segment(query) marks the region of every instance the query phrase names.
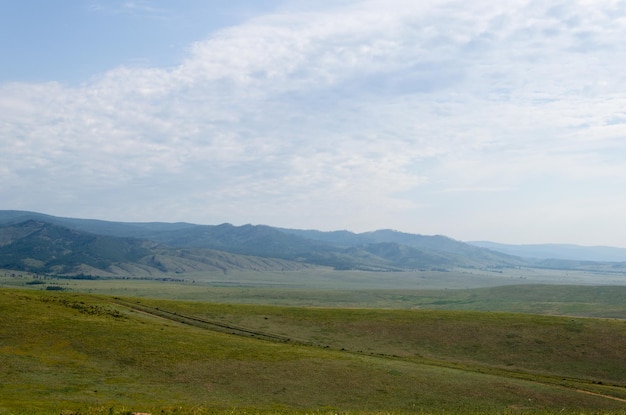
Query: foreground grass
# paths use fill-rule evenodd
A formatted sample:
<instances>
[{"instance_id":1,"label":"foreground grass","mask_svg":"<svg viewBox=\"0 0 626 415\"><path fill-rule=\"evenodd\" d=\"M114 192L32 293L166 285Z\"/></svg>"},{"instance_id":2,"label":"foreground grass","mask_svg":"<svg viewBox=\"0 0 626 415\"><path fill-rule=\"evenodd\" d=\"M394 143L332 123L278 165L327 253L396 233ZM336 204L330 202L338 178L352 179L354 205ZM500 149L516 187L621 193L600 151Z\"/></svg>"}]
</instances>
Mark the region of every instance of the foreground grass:
<instances>
[{"instance_id":1,"label":"foreground grass","mask_svg":"<svg viewBox=\"0 0 626 415\"><path fill-rule=\"evenodd\" d=\"M215 413L568 413L626 413L626 403L612 398L624 398L626 325L623 321L530 316L492 313L462 313L435 311L317 309L223 305L141 299L118 300L90 295L0 289L0 414L56 413L117 414L133 412L210 414ZM184 324L141 311L158 308L203 319L219 321L294 338L290 343L273 342ZM578 392L581 387L594 394Z\"/></svg>"},{"instance_id":2,"label":"foreground grass","mask_svg":"<svg viewBox=\"0 0 626 415\"><path fill-rule=\"evenodd\" d=\"M140 304L240 327L245 327L328 348L378 356L388 356L416 361L436 361L538 373L558 377L572 377L586 381L626 387L626 360L622 358L626 350L626 321L611 319L572 318L525 314L463 311L348 309L209 304L205 303L142 299Z\"/></svg>"}]
</instances>

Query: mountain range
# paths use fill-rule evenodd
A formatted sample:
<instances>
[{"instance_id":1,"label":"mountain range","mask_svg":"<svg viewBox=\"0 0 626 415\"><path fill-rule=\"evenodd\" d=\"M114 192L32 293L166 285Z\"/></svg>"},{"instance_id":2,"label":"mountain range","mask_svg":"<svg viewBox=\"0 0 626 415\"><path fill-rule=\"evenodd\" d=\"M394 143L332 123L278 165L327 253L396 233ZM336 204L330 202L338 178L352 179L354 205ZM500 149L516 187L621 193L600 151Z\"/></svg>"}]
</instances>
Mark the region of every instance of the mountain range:
<instances>
[{"instance_id":1,"label":"mountain range","mask_svg":"<svg viewBox=\"0 0 626 415\"><path fill-rule=\"evenodd\" d=\"M279 228L262 225L199 225L187 223L134 223L58 217L34 212L0 210L0 268L78 277L97 276L155 276L202 271L257 270L295 270L314 267L329 267L339 270L397 271L413 270L492 269L523 266L569 268L590 267L588 262L539 259L530 259L459 241L440 235L428 236L387 230L359 233L344 231L328 232Z\"/></svg>"}]
</instances>

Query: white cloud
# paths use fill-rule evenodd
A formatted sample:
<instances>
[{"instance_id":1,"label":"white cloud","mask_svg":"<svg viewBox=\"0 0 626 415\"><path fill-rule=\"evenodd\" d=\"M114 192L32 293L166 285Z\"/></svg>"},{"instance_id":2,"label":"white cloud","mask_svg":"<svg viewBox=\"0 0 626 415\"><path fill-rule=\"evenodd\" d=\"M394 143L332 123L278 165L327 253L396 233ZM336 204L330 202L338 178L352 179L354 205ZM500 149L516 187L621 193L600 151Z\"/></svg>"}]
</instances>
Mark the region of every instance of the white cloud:
<instances>
[{"instance_id":1,"label":"white cloud","mask_svg":"<svg viewBox=\"0 0 626 415\"><path fill-rule=\"evenodd\" d=\"M7 84L0 86L0 134L2 177L13 184L0 187L0 196L13 207L78 215L134 220L183 220L211 223L222 221L267 223L286 226L367 229L387 226L419 232L426 219L421 219L424 207L456 202L469 194L490 198L538 185L545 176L571 189L581 180L607 180L620 184L626 176L623 157L626 52L618 46L626 33L625 11L613 2L564 2L560 4L522 1L492 2L410 2L398 0L316 4L312 10L300 3L216 33L189 46L188 57L173 68L118 67L75 88L58 84ZM40 193L15 197L15 189L42 186ZM455 234L442 217L438 233ZM91 200L73 211L76 200ZM462 210L444 208L451 216ZM499 209L512 208L503 202Z\"/></svg>"},{"instance_id":2,"label":"white cloud","mask_svg":"<svg viewBox=\"0 0 626 415\"><path fill-rule=\"evenodd\" d=\"M95 12L111 14L118 14L163 19L172 12L164 8L153 6L154 2L142 1L129 1L125 0L121 1L113 0L104 1L98 0L92 0L88 6L89 9Z\"/></svg>"}]
</instances>

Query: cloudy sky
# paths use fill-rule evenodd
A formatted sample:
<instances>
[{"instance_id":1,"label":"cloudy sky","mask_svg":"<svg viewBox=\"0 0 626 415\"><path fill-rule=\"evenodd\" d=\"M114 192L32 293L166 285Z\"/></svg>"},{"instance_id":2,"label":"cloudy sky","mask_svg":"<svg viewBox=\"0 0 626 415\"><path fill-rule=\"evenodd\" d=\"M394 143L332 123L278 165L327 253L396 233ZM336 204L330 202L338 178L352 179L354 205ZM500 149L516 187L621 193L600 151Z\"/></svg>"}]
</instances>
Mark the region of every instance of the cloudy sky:
<instances>
[{"instance_id":1,"label":"cloudy sky","mask_svg":"<svg viewBox=\"0 0 626 415\"><path fill-rule=\"evenodd\" d=\"M488 240L510 243L569 243L626 247L626 1L414 0L176 0L66 0L59 2L41 0L1 1L0 13L0 208L36 211L61 216L128 221L184 221L203 224L248 223L309 229L365 231L384 228L424 234L442 234L461 240Z\"/></svg>"}]
</instances>

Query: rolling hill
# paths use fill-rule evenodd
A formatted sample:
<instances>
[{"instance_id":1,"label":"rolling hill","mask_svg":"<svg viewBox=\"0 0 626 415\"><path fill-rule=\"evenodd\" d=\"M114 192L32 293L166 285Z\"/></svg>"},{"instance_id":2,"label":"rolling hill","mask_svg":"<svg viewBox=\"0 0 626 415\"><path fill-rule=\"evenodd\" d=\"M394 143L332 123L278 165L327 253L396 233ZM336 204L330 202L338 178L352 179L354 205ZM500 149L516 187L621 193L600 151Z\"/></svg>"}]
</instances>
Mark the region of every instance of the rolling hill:
<instances>
[{"instance_id":1,"label":"rolling hill","mask_svg":"<svg viewBox=\"0 0 626 415\"><path fill-rule=\"evenodd\" d=\"M289 267L293 267L293 262L344 269L387 271L400 271L408 269L441 270L458 267L467 268L506 267L524 265L524 261L512 256L476 247L442 236L424 236L385 230L359 234L346 231L336 232L302 231L278 228L262 225L235 226L231 224L211 225L197 225L186 223L130 223L57 217L34 212L12 211L0 211L0 224L3 234L9 234L25 223L44 223L66 229L64 236L75 241L64 241L62 237L54 240L56 247L51 246L52 241L46 240L45 248L39 248L37 255L26 255L29 246L36 245L32 239L23 241L11 248L6 248L0 262L8 266L17 264L16 257L24 254L30 265L39 264L41 269L69 272L69 268L58 265L59 250L68 244L73 246L72 255L88 258L85 263L90 267L110 272L111 264L120 262L127 268L133 263L148 272L172 272L172 267L163 265L165 261L155 264L145 259L157 254L179 258L173 262L180 263L181 252L188 254L191 249L197 257L207 250L226 252L233 254L289 261ZM99 236L91 244L85 245L82 233ZM74 248L83 245L91 250L104 249L103 253L83 252ZM70 254L66 253L63 260L68 260ZM74 260L72 267L77 268ZM196 269L196 263L190 268ZM183 271L188 267L181 266Z\"/></svg>"},{"instance_id":2,"label":"rolling hill","mask_svg":"<svg viewBox=\"0 0 626 415\"><path fill-rule=\"evenodd\" d=\"M218 271L227 272L234 269L270 270L291 270L305 268L307 264L277 259L247 256L207 249L176 249L152 241L93 234L31 219L24 222L0 227L0 268L19 270L48 274L86 277L91 276L152 276L201 271Z\"/></svg>"},{"instance_id":3,"label":"rolling hill","mask_svg":"<svg viewBox=\"0 0 626 415\"><path fill-rule=\"evenodd\" d=\"M288 270L318 266L329 267L340 270L393 271L417 270L442 271L457 269L498 269L516 267L533 267L559 269L578 269L623 272L626 267L626 263L602 263L536 258L525 258L466 243L441 235L428 236L387 230L359 233L344 231L327 232L278 228L264 225L196 225L188 223L162 223L158 222L132 223L57 217L34 212L12 211L0 211L0 266L9 269L18 269L63 275L156 275L210 270L226 272L230 269L261 270Z\"/></svg>"},{"instance_id":4,"label":"rolling hill","mask_svg":"<svg viewBox=\"0 0 626 415\"><path fill-rule=\"evenodd\" d=\"M1 414L191 414L444 414L624 414L626 403L623 350L626 328L621 320L474 312L316 308L217 304L28 290L0 289L0 319L2 397L0 405Z\"/></svg>"}]
</instances>

